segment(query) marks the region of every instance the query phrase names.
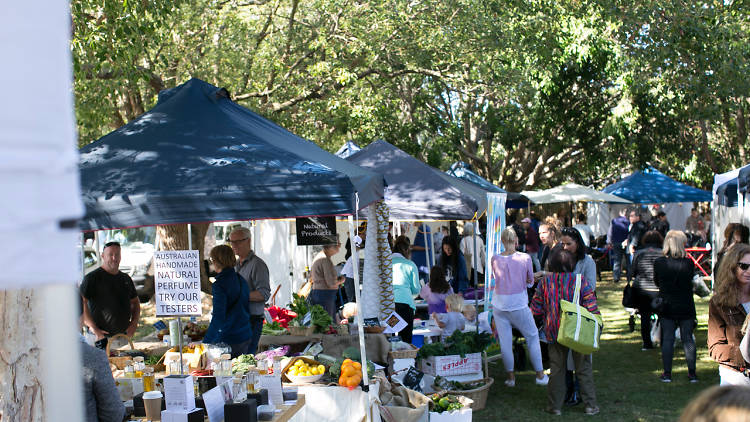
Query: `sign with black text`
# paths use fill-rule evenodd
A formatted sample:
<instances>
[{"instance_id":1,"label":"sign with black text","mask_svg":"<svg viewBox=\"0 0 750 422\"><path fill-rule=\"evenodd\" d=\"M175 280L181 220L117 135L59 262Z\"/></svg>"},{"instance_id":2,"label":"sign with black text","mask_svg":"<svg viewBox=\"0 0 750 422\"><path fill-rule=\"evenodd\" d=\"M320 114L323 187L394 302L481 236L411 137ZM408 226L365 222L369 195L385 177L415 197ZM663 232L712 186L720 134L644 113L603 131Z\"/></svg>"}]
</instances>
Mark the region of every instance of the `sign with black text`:
<instances>
[{"instance_id":1,"label":"sign with black text","mask_svg":"<svg viewBox=\"0 0 750 422\"><path fill-rule=\"evenodd\" d=\"M155 288L156 313L157 317L166 316L200 316L202 312L200 294L200 271L199 252L191 250L183 251L158 251L154 253Z\"/></svg>"},{"instance_id":2,"label":"sign with black text","mask_svg":"<svg viewBox=\"0 0 750 422\"><path fill-rule=\"evenodd\" d=\"M296 227L297 245L301 246L334 244L338 242L338 238L336 230L336 226L335 217L305 217L303 218L296 218Z\"/></svg>"}]
</instances>

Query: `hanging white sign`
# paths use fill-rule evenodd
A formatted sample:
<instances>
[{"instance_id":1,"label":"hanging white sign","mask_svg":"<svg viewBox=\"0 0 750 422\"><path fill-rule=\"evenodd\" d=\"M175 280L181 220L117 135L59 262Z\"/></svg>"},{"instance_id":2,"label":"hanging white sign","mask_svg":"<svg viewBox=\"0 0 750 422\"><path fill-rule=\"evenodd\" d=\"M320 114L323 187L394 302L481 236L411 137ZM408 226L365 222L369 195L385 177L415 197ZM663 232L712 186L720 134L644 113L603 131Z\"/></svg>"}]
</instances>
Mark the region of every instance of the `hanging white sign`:
<instances>
[{"instance_id":1,"label":"hanging white sign","mask_svg":"<svg viewBox=\"0 0 750 422\"><path fill-rule=\"evenodd\" d=\"M156 316L201 316L200 284L200 271L199 252L191 250L183 251L158 251L154 253Z\"/></svg>"}]
</instances>

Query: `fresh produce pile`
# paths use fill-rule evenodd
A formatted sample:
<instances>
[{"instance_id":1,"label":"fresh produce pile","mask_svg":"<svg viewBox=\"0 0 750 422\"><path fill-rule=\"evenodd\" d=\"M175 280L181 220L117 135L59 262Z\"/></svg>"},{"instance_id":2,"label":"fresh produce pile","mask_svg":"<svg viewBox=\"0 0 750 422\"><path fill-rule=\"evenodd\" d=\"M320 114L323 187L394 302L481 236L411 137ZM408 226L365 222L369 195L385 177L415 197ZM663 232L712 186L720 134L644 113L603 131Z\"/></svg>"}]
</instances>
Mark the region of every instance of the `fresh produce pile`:
<instances>
[{"instance_id":1,"label":"fresh produce pile","mask_svg":"<svg viewBox=\"0 0 750 422\"><path fill-rule=\"evenodd\" d=\"M249 372L251 366L256 365L257 362L255 358L252 354L245 354L233 359L231 366L232 370L232 374L244 374Z\"/></svg>"},{"instance_id":2,"label":"fresh produce pile","mask_svg":"<svg viewBox=\"0 0 750 422\"><path fill-rule=\"evenodd\" d=\"M262 335L281 335L287 332L286 330L279 322L275 321L271 323L264 323L262 330Z\"/></svg>"},{"instance_id":3,"label":"fresh produce pile","mask_svg":"<svg viewBox=\"0 0 750 422\"><path fill-rule=\"evenodd\" d=\"M340 366L340 375L338 380L338 384L352 390L358 386L362 380L362 367L360 363L349 359L345 359Z\"/></svg>"},{"instance_id":4,"label":"fresh produce pile","mask_svg":"<svg viewBox=\"0 0 750 422\"><path fill-rule=\"evenodd\" d=\"M297 313L285 308L283 308L276 306L272 306L267 309L270 315L271 315L272 321L277 323L283 328L287 328L289 323L293 318L297 317Z\"/></svg>"},{"instance_id":5,"label":"fresh produce pile","mask_svg":"<svg viewBox=\"0 0 750 422\"><path fill-rule=\"evenodd\" d=\"M456 396L450 395L441 396L440 394L434 394L429 397L432 401L433 405L432 411L439 413L445 412L449 412L463 408L463 404L461 404Z\"/></svg>"},{"instance_id":6,"label":"fresh produce pile","mask_svg":"<svg viewBox=\"0 0 750 422\"><path fill-rule=\"evenodd\" d=\"M208 324L196 324L192 322L188 322L184 328L183 331L184 334L188 335L191 339L196 340L204 337L208 329Z\"/></svg>"},{"instance_id":7,"label":"fresh produce pile","mask_svg":"<svg viewBox=\"0 0 750 422\"><path fill-rule=\"evenodd\" d=\"M287 375L298 376L308 376L321 375L325 373L325 366L321 364L316 365L312 364L309 364L301 359L297 359L290 367L287 371Z\"/></svg>"},{"instance_id":8,"label":"fresh produce pile","mask_svg":"<svg viewBox=\"0 0 750 422\"><path fill-rule=\"evenodd\" d=\"M341 376L341 369L343 364L346 360L350 360L359 363L361 366L361 354L358 348L354 347L349 347L342 352L342 357L334 361L329 370L332 376L337 377ZM368 360L366 361L368 374L372 375L375 371L374 364Z\"/></svg>"},{"instance_id":9,"label":"fresh produce pile","mask_svg":"<svg viewBox=\"0 0 750 422\"><path fill-rule=\"evenodd\" d=\"M325 333L329 328L329 326L334 322L326 310L321 305L309 305L304 297L293 294L293 301L290 305L290 308L297 316L292 319L289 323L290 326L303 326L303 321L305 316L309 311L311 314L311 325L315 327L315 333Z\"/></svg>"},{"instance_id":10,"label":"fresh produce pile","mask_svg":"<svg viewBox=\"0 0 750 422\"><path fill-rule=\"evenodd\" d=\"M486 349L492 342L493 338L490 334L486 333L467 332L455 331L452 335L447 338L445 342L440 342L422 345L417 354L417 359L422 359L433 356L461 355L463 358L466 354L473 353L480 353Z\"/></svg>"}]
</instances>

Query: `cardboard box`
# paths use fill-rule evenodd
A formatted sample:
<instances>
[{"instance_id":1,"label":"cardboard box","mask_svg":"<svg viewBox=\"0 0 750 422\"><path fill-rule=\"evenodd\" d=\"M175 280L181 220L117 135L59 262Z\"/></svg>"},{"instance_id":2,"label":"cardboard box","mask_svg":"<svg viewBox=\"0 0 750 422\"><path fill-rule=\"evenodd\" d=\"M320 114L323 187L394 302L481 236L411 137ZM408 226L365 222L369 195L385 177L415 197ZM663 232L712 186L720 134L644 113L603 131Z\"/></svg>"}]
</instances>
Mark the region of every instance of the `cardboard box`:
<instances>
[{"instance_id":1,"label":"cardboard box","mask_svg":"<svg viewBox=\"0 0 750 422\"><path fill-rule=\"evenodd\" d=\"M421 360L421 370L426 374L436 376L446 376L459 375L480 372L482 371L482 361L480 353L467 354L464 358L459 355L437 356L432 356Z\"/></svg>"},{"instance_id":2,"label":"cardboard box","mask_svg":"<svg viewBox=\"0 0 750 422\"><path fill-rule=\"evenodd\" d=\"M429 422L472 422L472 409L466 407L461 409L450 412L445 412L441 413L431 412L429 414Z\"/></svg>"}]
</instances>

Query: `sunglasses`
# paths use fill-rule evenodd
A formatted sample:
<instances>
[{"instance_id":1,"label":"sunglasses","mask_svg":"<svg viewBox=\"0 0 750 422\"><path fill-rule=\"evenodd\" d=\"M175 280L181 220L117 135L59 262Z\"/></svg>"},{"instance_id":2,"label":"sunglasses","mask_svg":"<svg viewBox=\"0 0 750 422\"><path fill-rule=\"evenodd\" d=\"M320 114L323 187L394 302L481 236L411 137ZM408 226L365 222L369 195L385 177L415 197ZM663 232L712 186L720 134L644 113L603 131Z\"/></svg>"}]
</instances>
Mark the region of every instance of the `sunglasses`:
<instances>
[{"instance_id":1,"label":"sunglasses","mask_svg":"<svg viewBox=\"0 0 750 422\"><path fill-rule=\"evenodd\" d=\"M738 262L738 268L739 268L743 271L748 271L746 270L750 269L750 263Z\"/></svg>"}]
</instances>

